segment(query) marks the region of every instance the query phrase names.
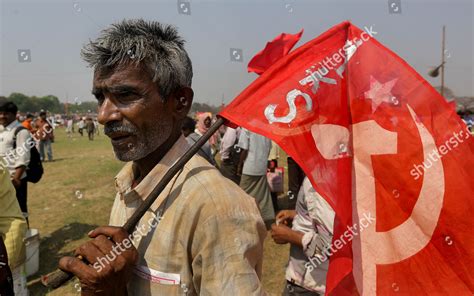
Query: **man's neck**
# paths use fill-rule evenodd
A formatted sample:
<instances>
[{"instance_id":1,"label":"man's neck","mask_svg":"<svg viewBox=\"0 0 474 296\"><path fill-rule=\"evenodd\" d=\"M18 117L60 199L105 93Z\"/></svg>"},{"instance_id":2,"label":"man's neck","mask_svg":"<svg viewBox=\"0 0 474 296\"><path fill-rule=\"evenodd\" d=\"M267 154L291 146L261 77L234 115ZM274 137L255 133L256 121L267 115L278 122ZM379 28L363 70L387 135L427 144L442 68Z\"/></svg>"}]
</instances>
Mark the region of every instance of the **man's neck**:
<instances>
[{"instance_id":1,"label":"man's neck","mask_svg":"<svg viewBox=\"0 0 474 296\"><path fill-rule=\"evenodd\" d=\"M179 131L178 133L174 133L159 147L153 152L148 155L144 158L139 160L134 161L135 172L135 178L134 182L137 186L145 177L162 159L166 154L173 146L182 134Z\"/></svg>"}]
</instances>

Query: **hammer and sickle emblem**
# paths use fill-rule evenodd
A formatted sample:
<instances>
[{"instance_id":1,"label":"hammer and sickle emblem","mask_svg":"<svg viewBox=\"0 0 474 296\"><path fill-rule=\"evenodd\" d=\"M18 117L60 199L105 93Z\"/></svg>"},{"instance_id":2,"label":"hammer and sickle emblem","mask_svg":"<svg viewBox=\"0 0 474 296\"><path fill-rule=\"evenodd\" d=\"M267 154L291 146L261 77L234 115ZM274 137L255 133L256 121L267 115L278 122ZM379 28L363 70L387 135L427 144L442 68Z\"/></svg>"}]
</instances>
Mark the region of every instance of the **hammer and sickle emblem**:
<instances>
[{"instance_id":1,"label":"hammer and sickle emblem","mask_svg":"<svg viewBox=\"0 0 474 296\"><path fill-rule=\"evenodd\" d=\"M423 182L417 201L409 218L401 224L388 231L382 232L376 231L375 222L355 237L352 245L353 253L353 275L360 295L376 295L376 289L377 281L376 268L378 264L394 264L412 256L421 251L430 241L438 222L443 203L445 187L443 163L440 158L430 169L425 171ZM355 190L353 190L353 222L357 223L364 213L376 213L375 179L372 164L372 155L397 154L397 134L384 129L373 120L362 122L353 125L354 177ZM433 137L422 123L416 121L416 115L411 107L407 105L410 114L416 125L423 147L424 162L426 161L429 153L437 148Z\"/></svg>"},{"instance_id":2,"label":"hammer and sickle emblem","mask_svg":"<svg viewBox=\"0 0 474 296\"><path fill-rule=\"evenodd\" d=\"M369 223L368 227L355 236L352 242L353 258L353 275L360 295L376 295L377 278L376 269L377 265L397 263L418 253L429 243L438 222L443 203L445 190L444 171L441 159L424 172L423 183L417 201L409 218L401 224L388 231L382 232L376 231L376 223ZM352 126L353 143L354 181L352 204L353 223L357 225L364 214L371 214L376 217L376 203L375 178L372 163L372 155L397 154L397 133L385 130L373 120L357 123ZM317 148L325 159L336 159L334 151L338 141L347 141L349 137L349 131L345 126L325 125L313 125L311 129ZM408 109L420 136L423 148L424 162L426 163L429 153L436 149L436 145L432 136L423 124L417 120L417 116L411 107L407 105Z\"/></svg>"}]
</instances>

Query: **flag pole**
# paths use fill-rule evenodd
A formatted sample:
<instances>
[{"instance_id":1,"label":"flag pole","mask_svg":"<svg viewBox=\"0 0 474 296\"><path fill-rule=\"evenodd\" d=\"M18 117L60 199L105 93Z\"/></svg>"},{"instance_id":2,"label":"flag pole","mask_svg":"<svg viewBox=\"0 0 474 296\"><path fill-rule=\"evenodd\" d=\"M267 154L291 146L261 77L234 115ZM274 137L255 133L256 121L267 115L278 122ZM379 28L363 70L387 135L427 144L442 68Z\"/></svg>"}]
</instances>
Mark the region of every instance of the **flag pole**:
<instances>
[{"instance_id":1,"label":"flag pole","mask_svg":"<svg viewBox=\"0 0 474 296\"><path fill-rule=\"evenodd\" d=\"M444 98L444 79L445 61L445 25L443 25L442 34L442 54L441 73L441 86L440 93Z\"/></svg>"},{"instance_id":2,"label":"flag pole","mask_svg":"<svg viewBox=\"0 0 474 296\"><path fill-rule=\"evenodd\" d=\"M184 166L200 149L209 139L226 121L225 119L218 117L217 121L210 127L208 131L201 136L189 149L167 172L144 201L136 210L123 226L124 229L131 235L136 225L162 192L167 185ZM58 269L45 276L42 276L41 281L43 285L49 288L56 289L74 277L73 274Z\"/></svg>"}]
</instances>

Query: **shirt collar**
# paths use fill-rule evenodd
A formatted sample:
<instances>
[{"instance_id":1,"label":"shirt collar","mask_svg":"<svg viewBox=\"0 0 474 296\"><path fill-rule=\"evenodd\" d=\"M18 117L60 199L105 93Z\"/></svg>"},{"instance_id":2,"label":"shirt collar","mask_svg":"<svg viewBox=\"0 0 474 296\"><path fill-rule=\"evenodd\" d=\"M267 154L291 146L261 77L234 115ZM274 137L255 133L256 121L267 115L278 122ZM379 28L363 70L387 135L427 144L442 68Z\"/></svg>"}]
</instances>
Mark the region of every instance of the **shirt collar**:
<instances>
[{"instance_id":1,"label":"shirt collar","mask_svg":"<svg viewBox=\"0 0 474 296\"><path fill-rule=\"evenodd\" d=\"M115 177L115 187L121 198L127 203L137 198L144 200L152 191L159 181L173 164L188 150L190 146L185 137L182 135L160 161L134 189L131 189L135 173L134 174L135 168L133 162L128 162Z\"/></svg>"}]
</instances>

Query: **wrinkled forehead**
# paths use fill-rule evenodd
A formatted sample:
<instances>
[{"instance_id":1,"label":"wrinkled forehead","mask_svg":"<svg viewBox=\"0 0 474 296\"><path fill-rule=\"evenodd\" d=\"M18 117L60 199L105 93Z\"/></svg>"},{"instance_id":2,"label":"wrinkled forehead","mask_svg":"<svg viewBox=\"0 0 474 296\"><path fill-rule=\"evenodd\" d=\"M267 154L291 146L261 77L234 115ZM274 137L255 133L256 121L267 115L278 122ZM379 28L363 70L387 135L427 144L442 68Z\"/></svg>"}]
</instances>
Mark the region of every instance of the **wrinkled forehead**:
<instances>
[{"instance_id":1,"label":"wrinkled forehead","mask_svg":"<svg viewBox=\"0 0 474 296\"><path fill-rule=\"evenodd\" d=\"M116 85L129 84L145 86L153 83L152 78L148 69L146 65L140 64L131 64L124 64L113 67L102 67L94 69L93 89L104 89L109 88Z\"/></svg>"}]
</instances>

